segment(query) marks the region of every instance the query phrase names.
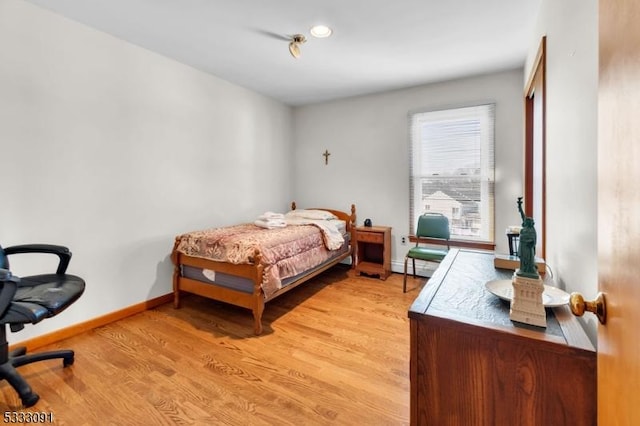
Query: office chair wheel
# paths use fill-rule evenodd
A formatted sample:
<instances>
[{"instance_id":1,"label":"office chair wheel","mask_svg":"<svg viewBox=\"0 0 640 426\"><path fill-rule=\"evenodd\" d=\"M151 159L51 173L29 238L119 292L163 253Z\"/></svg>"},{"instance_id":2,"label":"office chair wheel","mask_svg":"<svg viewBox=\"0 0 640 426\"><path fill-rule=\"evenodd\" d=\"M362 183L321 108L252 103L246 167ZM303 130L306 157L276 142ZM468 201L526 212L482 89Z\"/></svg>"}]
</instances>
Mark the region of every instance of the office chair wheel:
<instances>
[{"instance_id":1,"label":"office chair wheel","mask_svg":"<svg viewBox=\"0 0 640 426\"><path fill-rule=\"evenodd\" d=\"M21 400L24 407L27 408L32 406L36 404L39 400L39 395L33 392L31 392L25 395L20 395Z\"/></svg>"},{"instance_id":2,"label":"office chair wheel","mask_svg":"<svg viewBox=\"0 0 640 426\"><path fill-rule=\"evenodd\" d=\"M74 354L69 355L71 356L65 357L63 359L63 367L67 367L73 365L74 361Z\"/></svg>"}]
</instances>

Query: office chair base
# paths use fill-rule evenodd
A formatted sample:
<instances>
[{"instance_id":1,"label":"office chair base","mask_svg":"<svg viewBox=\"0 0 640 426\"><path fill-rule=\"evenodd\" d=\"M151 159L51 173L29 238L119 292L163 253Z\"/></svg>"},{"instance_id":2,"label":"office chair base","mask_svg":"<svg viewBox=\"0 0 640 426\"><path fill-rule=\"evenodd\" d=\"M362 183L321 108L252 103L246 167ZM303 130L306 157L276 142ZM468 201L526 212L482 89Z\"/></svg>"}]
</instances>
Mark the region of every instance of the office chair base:
<instances>
[{"instance_id":1,"label":"office chair base","mask_svg":"<svg viewBox=\"0 0 640 426\"><path fill-rule=\"evenodd\" d=\"M59 359L63 359L63 367L71 366L74 362L74 352L71 350L61 350L30 354L26 354L26 348L20 347L10 353L8 361L0 365L0 379L6 379L9 384L16 390L25 408L35 405L39 399L39 395L35 393L24 379L18 372L16 368L20 366L44 360Z\"/></svg>"}]
</instances>

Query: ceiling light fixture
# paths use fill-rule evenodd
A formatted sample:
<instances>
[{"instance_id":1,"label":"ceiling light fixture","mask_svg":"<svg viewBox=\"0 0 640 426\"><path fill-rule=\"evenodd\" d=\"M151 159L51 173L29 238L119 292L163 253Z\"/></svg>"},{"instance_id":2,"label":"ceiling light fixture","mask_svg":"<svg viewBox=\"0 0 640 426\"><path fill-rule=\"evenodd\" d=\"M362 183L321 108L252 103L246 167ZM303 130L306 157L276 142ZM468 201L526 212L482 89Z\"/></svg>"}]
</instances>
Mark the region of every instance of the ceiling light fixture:
<instances>
[{"instance_id":1,"label":"ceiling light fixture","mask_svg":"<svg viewBox=\"0 0 640 426\"><path fill-rule=\"evenodd\" d=\"M328 37L332 34L332 30L328 26L322 25L314 25L310 30L311 35L318 38L324 38Z\"/></svg>"},{"instance_id":2,"label":"ceiling light fixture","mask_svg":"<svg viewBox=\"0 0 640 426\"><path fill-rule=\"evenodd\" d=\"M300 44L305 43L306 39L304 35L300 34L296 34L292 36L292 40L289 44L289 50L292 56L296 59L300 57Z\"/></svg>"}]
</instances>

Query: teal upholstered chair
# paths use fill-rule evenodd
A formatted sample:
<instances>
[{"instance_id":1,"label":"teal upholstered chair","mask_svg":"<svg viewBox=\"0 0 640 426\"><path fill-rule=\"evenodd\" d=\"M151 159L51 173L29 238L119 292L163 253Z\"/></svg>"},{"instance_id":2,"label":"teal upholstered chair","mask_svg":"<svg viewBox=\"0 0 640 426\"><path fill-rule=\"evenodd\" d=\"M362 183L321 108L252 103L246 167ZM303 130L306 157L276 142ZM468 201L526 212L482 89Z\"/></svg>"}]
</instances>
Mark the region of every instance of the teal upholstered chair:
<instances>
[{"instance_id":1,"label":"teal upholstered chair","mask_svg":"<svg viewBox=\"0 0 640 426\"><path fill-rule=\"evenodd\" d=\"M448 252L450 235L449 222L447 217L438 213L425 213L418 218L418 222L416 234L418 238L416 245L409 250L405 257L404 266L404 271L403 292L406 292L407 268L408 259L412 259L413 269L413 277L416 278L416 268L415 261L416 259L424 261L441 262ZM446 249L442 248L434 248L421 245L420 238L427 238L441 240L446 245Z\"/></svg>"}]
</instances>

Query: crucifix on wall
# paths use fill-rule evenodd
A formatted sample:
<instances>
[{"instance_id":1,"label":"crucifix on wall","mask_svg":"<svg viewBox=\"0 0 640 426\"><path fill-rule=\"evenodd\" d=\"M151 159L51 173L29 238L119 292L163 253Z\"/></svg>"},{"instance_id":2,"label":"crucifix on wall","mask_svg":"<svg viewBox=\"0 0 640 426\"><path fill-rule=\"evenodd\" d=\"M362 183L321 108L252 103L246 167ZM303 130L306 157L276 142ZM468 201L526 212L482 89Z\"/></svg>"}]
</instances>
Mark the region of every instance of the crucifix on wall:
<instances>
[{"instance_id":1,"label":"crucifix on wall","mask_svg":"<svg viewBox=\"0 0 640 426\"><path fill-rule=\"evenodd\" d=\"M325 165L329 164L328 163L328 157L332 154L327 151L329 150L324 150L326 151L322 154L325 158Z\"/></svg>"}]
</instances>

